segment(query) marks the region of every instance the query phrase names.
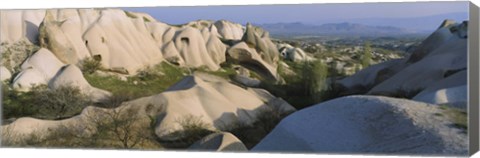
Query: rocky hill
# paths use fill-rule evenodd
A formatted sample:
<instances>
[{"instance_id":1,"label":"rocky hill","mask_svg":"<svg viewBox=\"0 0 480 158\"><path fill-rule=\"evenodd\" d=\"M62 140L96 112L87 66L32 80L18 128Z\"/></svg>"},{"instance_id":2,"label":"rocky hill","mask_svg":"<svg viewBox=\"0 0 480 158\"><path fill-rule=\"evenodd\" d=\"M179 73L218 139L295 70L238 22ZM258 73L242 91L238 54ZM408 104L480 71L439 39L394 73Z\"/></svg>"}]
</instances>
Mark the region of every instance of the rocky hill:
<instances>
[{"instance_id":1,"label":"rocky hill","mask_svg":"<svg viewBox=\"0 0 480 158\"><path fill-rule=\"evenodd\" d=\"M425 154L465 155L467 151L466 96L467 22L459 23L447 20L408 56L403 59L399 56L379 58L369 66L356 73L346 63L359 60L352 57L355 53L318 56L286 43L271 41L269 32L262 28L248 23L243 25L223 20L216 21L200 20L180 25L171 25L158 21L147 14L131 12L115 9L62 9L54 10L1 11L0 25L2 57L0 69L2 84L3 103L2 145L10 146L102 148L179 149L222 151L274 151ZM308 94L312 97L328 94L334 100L318 102L298 111L292 100L304 101L311 98L291 98L287 95ZM354 74L337 81L335 77L329 78L326 63L341 63L334 68Z\"/></svg>"}]
</instances>

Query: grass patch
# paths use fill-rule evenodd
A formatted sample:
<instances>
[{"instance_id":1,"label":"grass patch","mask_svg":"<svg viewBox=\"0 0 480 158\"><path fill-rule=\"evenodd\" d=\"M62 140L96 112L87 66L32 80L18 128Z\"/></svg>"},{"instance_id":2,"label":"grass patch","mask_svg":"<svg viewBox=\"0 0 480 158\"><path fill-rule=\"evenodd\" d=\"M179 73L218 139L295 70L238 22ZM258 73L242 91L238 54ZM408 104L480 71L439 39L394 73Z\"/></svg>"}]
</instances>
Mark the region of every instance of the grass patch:
<instances>
[{"instance_id":1,"label":"grass patch","mask_svg":"<svg viewBox=\"0 0 480 158\"><path fill-rule=\"evenodd\" d=\"M442 115L446 118L452 122L452 126L463 130L467 131L468 127L468 114L467 114L466 110L448 106L449 105L440 105L439 109L443 110L442 111Z\"/></svg>"},{"instance_id":2,"label":"grass patch","mask_svg":"<svg viewBox=\"0 0 480 158\"><path fill-rule=\"evenodd\" d=\"M236 72L233 68L231 64L222 64L220 69L216 71L209 70L208 68L204 67L196 68L191 71L196 71L205 73L221 77L228 80L229 79L234 75L236 74Z\"/></svg>"},{"instance_id":3,"label":"grass patch","mask_svg":"<svg viewBox=\"0 0 480 158\"><path fill-rule=\"evenodd\" d=\"M165 90L175 83L181 80L185 75L188 70L163 62L159 64L141 71L135 76L127 77L127 81L124 81L115 76L101 76L94 74L86 74L85 77L90 84L95 87L109 91L116 95L128 94L131 98L135 98L153 95L163 92Z\"/></svg>"}]
</instances>

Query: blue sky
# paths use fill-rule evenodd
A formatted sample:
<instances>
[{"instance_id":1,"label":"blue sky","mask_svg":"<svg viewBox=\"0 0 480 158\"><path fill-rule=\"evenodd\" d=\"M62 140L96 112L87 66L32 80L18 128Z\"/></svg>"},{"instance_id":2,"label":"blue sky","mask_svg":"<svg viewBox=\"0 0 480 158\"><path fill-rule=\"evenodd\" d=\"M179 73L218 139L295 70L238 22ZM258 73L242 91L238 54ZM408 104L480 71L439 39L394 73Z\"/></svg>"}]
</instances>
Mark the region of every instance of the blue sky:
<instances>
[{"instance_id":1,"label":"blue sky","mask_svg":"<svg viewBox=\"0 0 480 158\"><path fill-rule=\"evenodd\" d=\"M130 11L147 12L158 20L171 24L182 24L193 20L204 19L216 20L223 19L245 24L246 22L259 23L294 22L313 23L324 23L340 21L346 21L350 19L375 18L407 18L427 16L450 13L456 13L460 12L467 13L468 9L468 2L421 2L399 3L363 3L341 4L308 4L286 5L270 5L238 6L201 6L179 7L158 7L136 8L122 8Z\"/></svg>"}]
</instances>

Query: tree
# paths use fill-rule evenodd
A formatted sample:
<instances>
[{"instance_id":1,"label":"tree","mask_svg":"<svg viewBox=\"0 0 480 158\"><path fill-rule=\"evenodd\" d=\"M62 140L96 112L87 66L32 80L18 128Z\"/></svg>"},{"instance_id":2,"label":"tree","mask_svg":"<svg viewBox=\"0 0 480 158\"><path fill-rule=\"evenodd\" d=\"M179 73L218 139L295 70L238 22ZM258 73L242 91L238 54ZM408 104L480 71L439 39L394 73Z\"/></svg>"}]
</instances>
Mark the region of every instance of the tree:
<instances>
[{"instance_id":1,"label":"tree","mask_svg":"<svg viewBox=\"0 0 480 158\"><path fill-rule=\"evenodd\" d=\"M371 51L371 46L370 42L365 42L364 47L364 53L362 57L361 61L363 68L364 68L368 67L371 63L372 55Z\"/></svg>"},{"instance_id":2,"label":"tree","mask_svg":"<svg viewBox=\"0 0 480 158\"><path fill-rule=\"evenodd\" d=\"M322 92L328 89L327 76L328 78L328 67L322 61L318 60L314 61L307 61L303 63L302 68L302 73L301 73L303 81L303 87L305 91L304 93L309 96L310 96L313 101L317 102L321 101L322 97Z\"/></svg>"}]
</instances>

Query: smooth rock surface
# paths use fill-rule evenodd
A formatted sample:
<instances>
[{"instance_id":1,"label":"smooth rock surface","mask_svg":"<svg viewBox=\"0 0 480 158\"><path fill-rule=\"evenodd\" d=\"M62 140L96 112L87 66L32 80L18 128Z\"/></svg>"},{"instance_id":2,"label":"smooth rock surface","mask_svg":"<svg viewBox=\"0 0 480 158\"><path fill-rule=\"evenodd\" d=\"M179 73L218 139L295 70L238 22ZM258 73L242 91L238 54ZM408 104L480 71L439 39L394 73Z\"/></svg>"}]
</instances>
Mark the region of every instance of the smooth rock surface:
<instances>
[{"instance_id":1,"label":"smooth rock surface","mask_svg":"<svg viewBox=\"0 0 480 158\"><path fill-rule=\"evenodd\" d=\"M321 103L294 113L285 118L259 143L251 150L257 152L271 152L275 151L288 152L308 152L341 153L401 154L438 155L466 155L468 151L468 136L460 130L450 125L453 123L445 119L440 119L434 114L442 112L437 106L408 100L374 96L348 96Z\"/></svg>"}]
</instances>

